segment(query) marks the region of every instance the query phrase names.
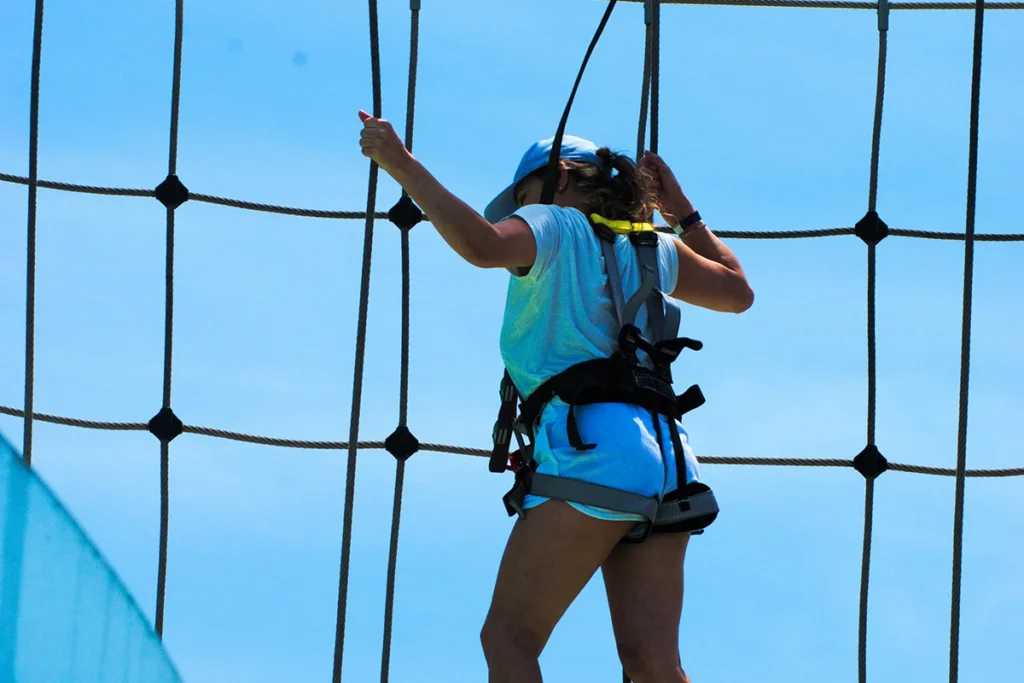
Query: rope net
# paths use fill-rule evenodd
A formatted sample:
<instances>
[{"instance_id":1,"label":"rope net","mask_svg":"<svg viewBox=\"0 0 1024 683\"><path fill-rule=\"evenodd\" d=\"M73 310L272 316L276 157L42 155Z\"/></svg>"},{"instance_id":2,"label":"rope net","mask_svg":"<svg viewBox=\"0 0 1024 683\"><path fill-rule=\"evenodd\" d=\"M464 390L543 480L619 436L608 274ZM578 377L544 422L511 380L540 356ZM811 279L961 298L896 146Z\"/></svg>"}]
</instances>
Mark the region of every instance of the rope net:
<instances>
[{"instance_id":1,"label":"rope net","mask_svg":"<svg viewBox=\"0 0 1024 683\"><path fill-rule=\"evenodd\" d=\"M23 460L31 466L33 425L37 421L93 430L149 431L159 440L161 471L160 539L154 631L162 637L165 602L169 498L168 481L170 442L182 433L284 448L345 450L347 461L333 681L340 683L344 653L357 451L385 448L397 458L386 590L381 681L389 680L393 606L405 463L418 450L482 457L489 457L491 450L417 441L407 427L409 356L409 230L421 221L429 221L404 193L390 211L375 211L379 167L370 163L366 208L362 212L280 206L189 191L176 174L184 12L184 0L175 0L175 28L167 178L154 189L99 187L38 178L38 122L44 0L35 0L30 109L29 176L0 173L0 181L27 186L27 263L24 409L0 405L0 414L23 418ZM866 447L854 458L785 458L701 456L701 462L721 465L854 468L865 477L865 502L858 641L858 682L866 683L867 614L875 479L886 470L955 478L952 591L950 619L949 682L957 683L958 673L964 490L966 477L1024 477L1024 468L967 469L966 455L974 248L976 242L1024 242L1024 233L981 234L975 231L979 113L983 21L985 10L1024 10L1024 2L859 2L834 0L625 0L645 3L645 55L642 80L637 155L643 152L650 117L650 150L657 152L658 135L659 41L660 4L721 5L758 7L872 10L878 13L878 57L867 214L852 226L811 230L777 231L715 231L721 237L735 239L798 239L857 236L867 247L867 340L868 394ZM365 221L349 441L311 441L241 433L183 423L172 410L172 370L175 209L188 200L248 210L303 217ZM166 207L165 303L163 389L161 408L149 422L103 422L34 412L35 257L37 196L39 188L65 192L156 199ZM886 72L888 14L890 10L973 10L975 16L965 231L943 232L888 227L876 211L879 154ZM875 444L876 367L875 356L876 251L879 243L889 236L964 242L964 264L957 457L955 469L889 462ZM389 220L401 229L402 282L400 403L397 429L384 440L359 440L373 229L376 220ZM405 144L412 151L418 54L420 0L410 0L410 47ZM377 1L368 0L374 117L382 117Z\"/></svg>"}]
</instances>

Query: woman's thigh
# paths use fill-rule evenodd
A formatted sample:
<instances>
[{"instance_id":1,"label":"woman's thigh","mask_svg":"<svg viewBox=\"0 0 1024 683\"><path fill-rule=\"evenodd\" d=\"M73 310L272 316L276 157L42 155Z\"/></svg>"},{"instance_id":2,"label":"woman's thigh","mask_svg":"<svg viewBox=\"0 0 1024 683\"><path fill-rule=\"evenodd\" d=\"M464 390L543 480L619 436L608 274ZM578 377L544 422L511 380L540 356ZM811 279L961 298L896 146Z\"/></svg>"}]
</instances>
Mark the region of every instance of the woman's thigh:
<instances>
[{"instance_id":1,"label":"woman's thigh","mask_svg":"<svg viewBox=\"0 0 1024 683\"><path fill-rule=\"evenodd\" d=\"M562 501L552 500L529 510L525 519L518 519L509 538L498 572L495 588L484 631L495 636L530 642L522 643L541 652L558 620L634 523L596 519L577 510Z\"/></svg>"},{"instance_id":2,"label":"woman's thigh","mask_svg":"<svg viewBox=\"0 0 1024 683\"><path fill-rule=\"evenodd\" d=\"M683 597L683 566L690 533L668 533L649 536L642 544L618 544L601 565L617 644L625 668L673 668L678 665L678 639Z\"/></svg>"}]
</instances>

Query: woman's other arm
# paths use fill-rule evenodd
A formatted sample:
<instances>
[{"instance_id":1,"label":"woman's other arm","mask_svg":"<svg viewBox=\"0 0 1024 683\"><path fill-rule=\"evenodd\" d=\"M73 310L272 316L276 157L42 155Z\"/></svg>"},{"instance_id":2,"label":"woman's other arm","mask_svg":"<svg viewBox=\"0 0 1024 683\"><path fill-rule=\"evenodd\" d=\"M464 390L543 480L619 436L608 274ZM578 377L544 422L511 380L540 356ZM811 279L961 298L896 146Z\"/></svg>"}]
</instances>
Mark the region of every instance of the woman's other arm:
<instances>
[{"instance_id":1,"label":"woman's other arm","mask_svg":"<svg viewBox=\"0 0 1024 683\"><path fill-rule=\"evenodd\" d=\"M359 115L364 125L360 141L363 154L373 160L399 183L429 218L432 225L455 252L472 265L483 268L531 268L536 258L537 250L535 237L526 222L516 216L493 224L445 188L405 147L389 123L360 111Z\"/></svg>"}]
</instances>

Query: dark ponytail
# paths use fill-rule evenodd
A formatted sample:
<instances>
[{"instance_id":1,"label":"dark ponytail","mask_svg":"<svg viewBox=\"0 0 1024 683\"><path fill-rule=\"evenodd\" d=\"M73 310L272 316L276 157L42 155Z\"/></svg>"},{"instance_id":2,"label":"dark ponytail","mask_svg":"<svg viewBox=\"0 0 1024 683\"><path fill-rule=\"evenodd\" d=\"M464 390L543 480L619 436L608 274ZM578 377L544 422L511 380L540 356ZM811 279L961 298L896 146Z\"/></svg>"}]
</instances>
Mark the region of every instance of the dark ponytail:
<instances>
[{"instance_id":1,"label":"dark ponytail","mask_svg":"<svg viewBox=\"0 0 1024 683\"><path fill-rule=\"evenodd\" d=\"M563 160L571 179L580 190L594 199L588 211L612 220L625 220L633 222L650 222L657 206L656 199L651 191L647 177L628 156L618 154L603 146L597 152L601 165L582 162Z\"/></svg>"}]
</instances>

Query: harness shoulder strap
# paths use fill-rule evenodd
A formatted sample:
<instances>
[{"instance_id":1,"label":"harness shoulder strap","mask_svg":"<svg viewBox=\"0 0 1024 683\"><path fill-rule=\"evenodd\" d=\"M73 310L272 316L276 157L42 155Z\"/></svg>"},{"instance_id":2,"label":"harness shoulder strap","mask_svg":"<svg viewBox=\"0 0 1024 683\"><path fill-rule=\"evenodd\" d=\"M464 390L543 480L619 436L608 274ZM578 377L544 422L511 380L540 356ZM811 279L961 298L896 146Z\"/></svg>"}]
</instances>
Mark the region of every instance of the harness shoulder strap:
<instances>
[{"instance_id":1,"label":"harness shoulder strap","mask_svg":"<svg viewBox=\"0 0 1024 683\"><path fill-rule=\"evenodd\" d=\"M616 321L620 327L627 323L626 308L620 275L614 249L615 234L611 234L610 239L603 236L599 231L598 236L600 241L616 315Z\"/></svg>"},{"instance_id":2,"label":"harness shoulder strap","mask_svg":"<svg viewBox=\"0 0 1024 683\"><path fill-rule=\"evenodd\" d=\"M663 305L664 297L661 291L660 274L657 252L659 239L655 232L632 234L632 241L636 249L640 267L645 278L653 281L654 287L647 292L645 299L650 324L652 331L652 341L657 342L675 336L675 330L670 331L666 329Z\"/></svg>"},{"instance_id":3,"label":"harness shoulder strap","mask_svg":"<svg viewBox=\"0 0 1024 683\"><path fill-rule=\"evenodd\" d=\"M661 290L657 253L658 238L652 224L608 219L598 214L591 214L589 218L592 226L600 241L619 326L634 325L641 306L646 304L654 342L674 337L678 327L678 315L674 316L675 326L666 326L664 307L665 297ZM616 236L621 234L628 235L637 255L641 276L639 289L625 302L614 246Z\"/></svg>"}]
</instances>

